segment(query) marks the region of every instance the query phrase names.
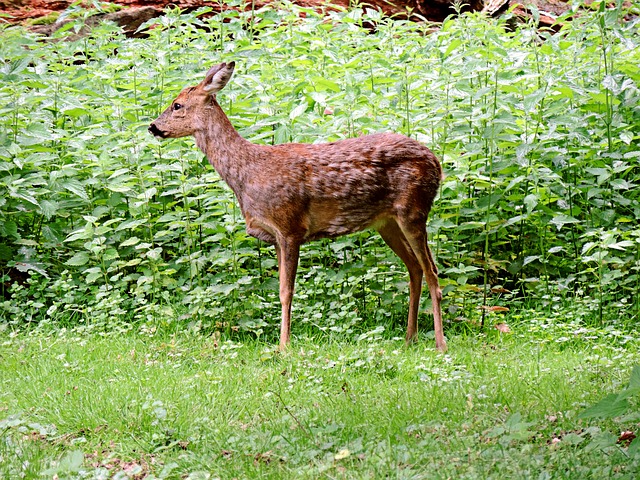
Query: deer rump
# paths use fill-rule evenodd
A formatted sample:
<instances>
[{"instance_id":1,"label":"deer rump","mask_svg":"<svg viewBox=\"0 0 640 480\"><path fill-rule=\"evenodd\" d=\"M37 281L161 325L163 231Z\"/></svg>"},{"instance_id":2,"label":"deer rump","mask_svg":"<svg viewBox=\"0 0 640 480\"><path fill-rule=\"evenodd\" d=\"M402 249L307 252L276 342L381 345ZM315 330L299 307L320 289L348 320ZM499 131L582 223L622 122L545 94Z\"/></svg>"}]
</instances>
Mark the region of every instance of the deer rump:
<instances>
[{"instance_id":1,"label":"deer rump","mask_svg":"<svg viewBox=\"0 0 640 480\"><path fill-rule=\"evenodd\" d=\"M247 173L241 189L232 188L236 194L247 223L247 233L273 245L278 234L293 237L302 242L328 237L332 238L384 224L389 218L406 216L412 212L422 218L416 220L425 222L438 188L441 171L435 156L424 146L401 135L384 133L323 144L287 144L265 147L265 155L257 155Z\"/></svg>"}]
</instances>

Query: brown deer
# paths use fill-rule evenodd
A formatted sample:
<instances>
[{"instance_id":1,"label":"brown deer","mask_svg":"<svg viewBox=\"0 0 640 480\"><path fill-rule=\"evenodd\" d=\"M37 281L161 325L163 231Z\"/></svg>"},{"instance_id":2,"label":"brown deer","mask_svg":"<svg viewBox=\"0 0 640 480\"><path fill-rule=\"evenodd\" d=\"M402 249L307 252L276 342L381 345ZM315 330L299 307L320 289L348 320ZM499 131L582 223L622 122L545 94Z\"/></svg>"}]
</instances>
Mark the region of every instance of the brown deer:
<instances>
[{"instance_id":1,"label":"brown deer","mask_svg":"<svg viewBox=\"0 0 640 480\"><path fill-rule=\"evenodd\" d=\"M443 175L439 161L429 149L413 139L398 134L380 133L323 144L303 144L291 143L271 146L252 144L238 134L216 100L216 94L230 81L236 62L214 65L197 86L184 89L164 112L150 125L149 130L155 136L163 138L194 136L197 145L206 155L213 166L236 195L245 219L248 234L276 246L280 287L279 293L282 309L280 350L284 350L290 341L290 314L300 247L304 243L314 239L339 236L369 228L376 229L388 245L405 264L409 272L410 297L406 341L411 342L417 338L417 318L424 274L428 285L433 305L436 349L446 351L441 312L441 294L435 262L427 242L426 221Z\"/></svg>"}]
</instances>

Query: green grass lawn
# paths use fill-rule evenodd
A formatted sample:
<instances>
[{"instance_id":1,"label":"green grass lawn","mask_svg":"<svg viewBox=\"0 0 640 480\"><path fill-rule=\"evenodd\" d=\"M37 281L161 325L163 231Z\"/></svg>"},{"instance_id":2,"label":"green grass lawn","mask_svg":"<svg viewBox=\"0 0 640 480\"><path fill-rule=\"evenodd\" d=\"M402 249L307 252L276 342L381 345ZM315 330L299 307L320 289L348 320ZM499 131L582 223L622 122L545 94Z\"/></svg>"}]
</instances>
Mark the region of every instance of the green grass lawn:
<instances>
[{"instance_id":1,"label":"green grass lawn","mask_svg":"<svg viewBox=\"0 0 640 480\"><path fill-rule=\"evenodd\" d=\"M640 478L640 397L640 334L640 202L639 135L640 35L636 2L602 2L560 17L555 30L538 29L535 21L516 25L511 12L499 20L473 14L448 19L437 28L418 22L394 21L367 7L316 12L284 2L252 11L225 9L217 15L168 9L143 38L128 38L111 23L102 23L75 41L84 14L72 5L75 22L58 31L52 43L18 26L0 25L0 478L183 479L283 478L572 479ZM293 309L293 342L287 354L275 354L279 306L275 252L248 236L237 201L190 140L160 142L147 132L148 125L181 89L200 80L212 63L238 61L236 74L219 101L242 136L259 144L329 141L382 131L401 132L430 145L447 171L428 228L440 272L449 353L438 354L428 333L409 348L402 341L407 304L407 272L379 236L367 233L306 245L302 250ZM586 418L581 412L596 404L605 415ZM512 333L501 333L492 326L504 319ZM488 317L485 331L477 327L482 311ZM421 311L429 310L426 291Z\"/></svg>"},{"instance_id":2,"label":"green grass lawn","mask_svg":"<svg viewBox=\"0 0 640 480\"><path fill-rule=\"evenodd\" d=\"M220 340L217 336L129 333L77 334L61 330L45 333L2 334L0 349L0 478L12 478L154 478L637 478L639 461L617 440L623 430L637 431L637 419L579 420L576 415L608 394L626 387L632 366L640 361L636 340L620 342L621 334L575 332L564 338L550 327L534 330L524 322L510 334L448 331L450 350L446 355L435 353L431 340L422 336L418 344L406 348L401 339L373 335L361 341L337 337L295 338L288 353L276 354L274 346L249 339Z\"/></svg>"}]
</instances>

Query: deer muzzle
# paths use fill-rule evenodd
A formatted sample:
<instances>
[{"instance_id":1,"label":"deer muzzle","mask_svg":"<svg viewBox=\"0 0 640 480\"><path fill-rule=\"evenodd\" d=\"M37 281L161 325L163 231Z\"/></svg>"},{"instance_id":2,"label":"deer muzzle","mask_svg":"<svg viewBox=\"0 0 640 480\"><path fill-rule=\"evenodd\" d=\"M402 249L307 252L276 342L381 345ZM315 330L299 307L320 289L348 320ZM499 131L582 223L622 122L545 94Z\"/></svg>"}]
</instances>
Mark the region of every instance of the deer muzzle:
<instances>
[{"instance_id":1,"label":"deer muzzle","mask_svg":"<svg viewBox=\"0 0 640 480\"><path fill-rule=\"evenodd\" d=\"M148 128L148 131L152 134L157 137L164 138L166 138L167 134L161 130L153 123L152 122Z\"/></svg>"}]
</instances>

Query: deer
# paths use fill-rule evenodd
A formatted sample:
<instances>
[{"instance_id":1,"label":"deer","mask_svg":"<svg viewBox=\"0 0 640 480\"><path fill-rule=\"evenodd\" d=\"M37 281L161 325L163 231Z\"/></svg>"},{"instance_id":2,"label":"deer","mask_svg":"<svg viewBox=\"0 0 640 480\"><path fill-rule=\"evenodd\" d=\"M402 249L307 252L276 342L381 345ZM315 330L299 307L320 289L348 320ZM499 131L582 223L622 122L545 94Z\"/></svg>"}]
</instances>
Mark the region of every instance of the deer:
<instances>
[{"instance_id":1,"label":"deer","mask_svg":"<svg viewBox=\"0 0 640 480\"><path fill-rule=\"evenodd\" d=\"M409 274L409 309L405 341L408 345L417 339L419 306L424 275L432 301L436 349L444 353L447 347L443 331L441 305L442 297L435 260L428 244L426 223L443 176L442 166L432 151L416 140L397 133L378 133L326 143L289 143L272 145L254 144L242 137L232 124L215 97L228 83L234 71L235 61L212 66L199 84L184 89L148 128L150 133L161 139L193 136L197 147L204 153L213 167L234 193L244 217L248 234L264 242L275 245L277 258L281 317L279 351L285 351L290 343L291 309L301 244L320 238L333 238L367 229L374 229L406 266Z\"/></svg>"}]
</instances>

